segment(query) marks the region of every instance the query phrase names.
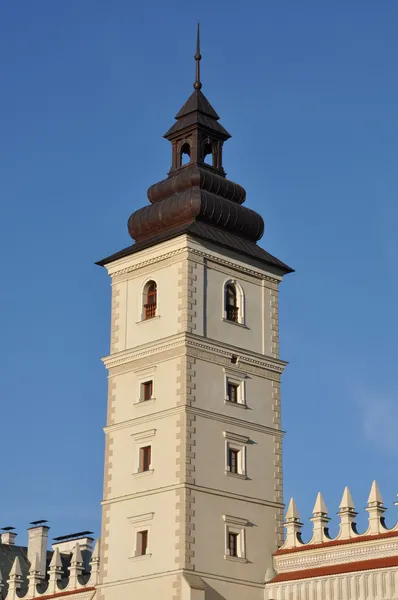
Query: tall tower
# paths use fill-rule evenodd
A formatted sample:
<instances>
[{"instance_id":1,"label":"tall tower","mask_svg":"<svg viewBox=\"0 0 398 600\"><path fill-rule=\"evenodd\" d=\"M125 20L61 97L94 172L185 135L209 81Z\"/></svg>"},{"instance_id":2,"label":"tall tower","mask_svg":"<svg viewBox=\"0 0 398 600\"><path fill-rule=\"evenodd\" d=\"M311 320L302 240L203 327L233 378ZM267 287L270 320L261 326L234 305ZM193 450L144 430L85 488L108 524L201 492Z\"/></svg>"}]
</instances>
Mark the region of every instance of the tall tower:
<instances>
[{"instance_id":1,"label":"tall tower","mask_svg":"<svg viewBox=\"0 0 398 600\"><path fill-rule=\"evenodd\" d=\"M171 168L167 178L148 189L149 204L132 214L127 225L135 244L97 263L106 267L112 281L111 353L103 360L109 372L109 384L102 531L102 570L98 596L103 600L135 599L140 600L263 600L265 573L272 565L272 554L282 542L282 435L280 417L280 377L285 365L279 358L278 331L278 284L292 269L255 244L264 233L262 216L244 206L246 190L225 177L222 152L223 144L230 136L201 90L199 34L198 30L195 89L176 116L176 121L163 137L171 142Z\"/></svg>"}]
</instances>

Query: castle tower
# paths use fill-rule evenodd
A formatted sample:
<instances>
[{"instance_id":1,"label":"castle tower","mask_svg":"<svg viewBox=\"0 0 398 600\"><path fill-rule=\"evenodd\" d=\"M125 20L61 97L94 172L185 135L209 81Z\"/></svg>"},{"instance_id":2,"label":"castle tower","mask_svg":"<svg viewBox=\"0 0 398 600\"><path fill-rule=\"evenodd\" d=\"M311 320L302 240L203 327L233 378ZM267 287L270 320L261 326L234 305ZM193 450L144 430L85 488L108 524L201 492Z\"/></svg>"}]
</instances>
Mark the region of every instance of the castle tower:
<instances>
[{"instance_id":1,"label":"castle tower","mask_svg":"<svg viewBox=\"0 0 398 600\"><path fill-rule=\"evenodd\" d=\"M194 90L164 137L171 142L171 168L166 179L148 188L149 204L132 214L127 225L135 244L97 263L107 268L112 286L111 351L104 361L109 373L109 387L106 444L99 597L103 600L135 599L140 600L263 600L265 574L272 566L272 555L282 543L283 527L282 481L282 435L280 419L280 379L285 363L279 359L278 332L278 284L291 269L256 244L263 234L263 219L245 206L245 190L225 177L222 153L223 144L230 136L201 90L199 38L198 34Z\"/></svg>"}]
</instances>

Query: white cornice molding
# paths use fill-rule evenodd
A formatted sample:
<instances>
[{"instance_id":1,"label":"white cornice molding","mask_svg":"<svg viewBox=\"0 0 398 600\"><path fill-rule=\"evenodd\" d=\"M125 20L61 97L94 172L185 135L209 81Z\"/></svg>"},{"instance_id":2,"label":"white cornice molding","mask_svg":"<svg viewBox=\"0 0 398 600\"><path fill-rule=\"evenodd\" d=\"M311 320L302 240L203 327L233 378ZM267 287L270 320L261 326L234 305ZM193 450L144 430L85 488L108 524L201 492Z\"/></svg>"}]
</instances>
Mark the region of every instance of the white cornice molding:
<instances>
[{"instance_id":1,"label":"white cornice molding","mask_svg":"<svg viewBox=\"0 0 398 600\"><path fill-rule=\"evenodd\" d=\"M353 562L370 560L398 555L398 539L393 541L387 540L385 542L378 540L363 542L357 542L350 544L323 549L319 548L312 551L299 551L290 555L275 556L275 566L278 573L283 573L311 569L319 567L324 567Z\"/></svg>"},{"instance_id":2,"label":"white cornice molding","mask_svg":"<svg viewBox=\"0 0 398 600\"><path fill-rule=\"evenodd\" d=\"M171 240L162 244L157 247L158 252L163 248L164 252L156 255L154 255L152 247L139 253L141 256L147 254L148 258L139 262L135 262L139 254L129 255L111 263L107 267L109 275L113 278L120 278L120 276L129 274L139 270L149 265L154 267L165 260L187 253L194 261L196 256L201 259L205 259L223 267L228 268L245 275L277 285L282 280L282 276L267 274L266 269L262 270L257 270L221 257L208 251L207 252L197 247L191 247L189 238L185 235L178 239ZM176 248L176 242L181 244ZM174 247L174 249L166 250Z\"/></svg>"},{"instance_id":3,"label":"white cornice molding","mask_svg":"<svg viewBox=\"0 0 398 600\"><path fill-rule=\"evenodd\" d=\"M218 497L231 499L252 504L274 508L283 509L284 505L280 503L270 500L266 500L252 496L239 494L218 488L210 488L194 484L180 483L177 483L167 486L147 488L145 490L127 494L122 496L111 497L101 501L101 506L106 506L115 503L123 502L154 495L165 494L181 489L196 491L204 494L213 495Z\"/></svg>"},{"instance_id":4,"label":"white cornice molding","mask_svg":"<svg viewBox=\"0 0 398 600\"><path fill-rule=\"evenodd\" d=\"M219 257L195 248L188 248L188 253L204 258L217 264L251 276L255 278L277 284L282 280L282 276L278 277L276 274L272 277L259 270L258 271Z\"/></svg>"},{"instance_id":5,"label":"white cornice molding","mask_svg":"<svg viewBox=\"0 0 398 600\"><path fill-rule=\"evenodd\" d=\"M276 582L265 582L265 600L293 597L297 600L306 600L310 598L335 598L339 600L343 598L352 598L356 600L367 600L377 598L382 598L386 600L397 600L395 582L398 576L398 571L397 567L380 568L356 571L351 571L329 575ZM336 590L355 590L354 595L346 595L336 594ZM376 596L369 590L381 590Z\"/></svg>"},{"instance_id":6,"label":"white cornice molding","mask_svg":"<svg viewBox=\"0 0 398 600\"><path fill-rule=\"evenodd\" d=\"M234 417L221 413L195 407L189 407L185 404L167 409L149 413L151 414L141 416L104 427L103 429L105 433L111 433L120 430L147 423L151 423L155 419L161 419L183 413L189 415L196 415L221 422L227 425L233 425L245 428L249 430L282 438L285 432L282 430L262 425L242 419Z\"/></svg>"},{"instance_id":7,"label":"white cornice molding","mask_svg":"<svg viewBox=\"0 0 398 600\"><path fill-rule=\"evenodd\" d=\"M161 262L168 259L179 255L188 251L187 247L182 247L165 253L155 257L149 258L148 259L135 264L131 264L129 265L114 271L109 271L110 275L114 278L131 273L138 271L147 266L150 265L155 268L158 263L161 268Z\"/></svg>"},{"instance_id":8,"label":"white cornice molding","mask_svg":"<svg viewBox=\"0 0 398 600\"><path fill-rule=\"evenodd\" d=\"M180 333L157 341L103 357L102 360L106 368L109 370L122 365L145 358L153 356L154 362L158 362L160 353L176 348L181 347L182 353L186 349L187 354L197 351L201 351L209 354L208 359L213 363L215 357L226 358L230 359L233 354L239 356L239 369L244 370L251 366L263 370L281 374L288 363L279 359L253 352L250 353L246 350L211 339L198 336L194 334ZM226 364L219 363L224 367ZM202 357L206 360L206 355Z\"/></svg>"}]
</instances>

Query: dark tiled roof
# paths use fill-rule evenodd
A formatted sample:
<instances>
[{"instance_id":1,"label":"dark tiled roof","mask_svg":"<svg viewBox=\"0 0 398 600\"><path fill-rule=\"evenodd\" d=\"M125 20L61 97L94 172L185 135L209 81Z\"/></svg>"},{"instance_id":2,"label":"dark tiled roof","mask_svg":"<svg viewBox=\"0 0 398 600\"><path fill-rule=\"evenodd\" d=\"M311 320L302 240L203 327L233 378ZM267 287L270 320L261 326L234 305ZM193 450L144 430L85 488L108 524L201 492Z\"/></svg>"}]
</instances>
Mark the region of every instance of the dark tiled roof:
<instances>
[{"instance_id":1,"label":"dark tiled roof","mask_svg":"<svg viewBox=\"0 0 398 600\"><path fill-rule=\"evenodd\" d=\"M174 124L166 133L163 137L167 137L175 133L180 131L193 125L201 125L206 127L210 130L215 131L219 133L227 138L231 137L230 135L222 125L215 120L204 114L198 112L194 112L188 114L183 117L179 118Z\"/></svg>"},{"instance_id":2,"label":"dark tiled roof","mask_svg":"<svg viewBox=\"0 0 398 600\"><path fill-rule=\"evenodd\" d=\"M209 116L213 119L218 120L219 116L201 91L195 89L194 91L179 111L175 117L176 120L190 113L197 111L201 112Z\"/></svg>"},{"instance_id":3,"label":"dark tiled roof","mask_svg":"<svg viewBox=\"0 0 398 600\"><path fill-rule=\"evenodd\" d=\"M0 570L4 586L2 590L2 597L5 598L8 590L7 580L9 579L9 575L16 557L19 557L22 573L24 577L24 585L21 590L27 592L27 587L26 578L29 570L30 564L27 558L27 548L25 547L0 543Z\"/></svg>"},{"instance_id":4,"label":"dark tiled roof","mask_svg":"<svg viewBox=\"0 0 398 600\"><path fill-rule=\"evenodd\" d=\"M160 243L176 237L183 234L188 234L216 244L228 249L236 251L246 256L249 256L277 269L283 274L292 273L293 269L260 247L255 243L244 239L215 227L195 221L161 233L158 235L136 243L116 253L97 262L98 266L104 266L119 259Z\"/></svg>"}]
</instances>

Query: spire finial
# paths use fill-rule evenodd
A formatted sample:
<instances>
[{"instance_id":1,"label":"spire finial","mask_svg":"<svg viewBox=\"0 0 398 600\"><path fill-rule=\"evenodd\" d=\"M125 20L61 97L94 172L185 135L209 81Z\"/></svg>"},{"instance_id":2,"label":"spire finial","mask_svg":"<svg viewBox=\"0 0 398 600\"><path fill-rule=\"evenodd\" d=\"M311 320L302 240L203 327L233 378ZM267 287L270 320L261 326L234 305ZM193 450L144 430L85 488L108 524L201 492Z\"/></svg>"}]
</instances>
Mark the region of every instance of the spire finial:
<instances>
[{"instance_id":1,"label":"spire finial","mask_svg":"<svg viewBox=\"0 0 398 600\"><path fill-rule=\"evenodd\" d=\"M201 89L202 85L201 81L200 80L200 61L202 57L201 58L200 49L200 25L198 21L197 30L196 52L195 54L196 68L196 79L194 85L194 89L199 90Z\"/></svg>"}]
</instances>

